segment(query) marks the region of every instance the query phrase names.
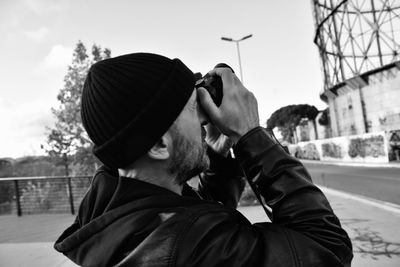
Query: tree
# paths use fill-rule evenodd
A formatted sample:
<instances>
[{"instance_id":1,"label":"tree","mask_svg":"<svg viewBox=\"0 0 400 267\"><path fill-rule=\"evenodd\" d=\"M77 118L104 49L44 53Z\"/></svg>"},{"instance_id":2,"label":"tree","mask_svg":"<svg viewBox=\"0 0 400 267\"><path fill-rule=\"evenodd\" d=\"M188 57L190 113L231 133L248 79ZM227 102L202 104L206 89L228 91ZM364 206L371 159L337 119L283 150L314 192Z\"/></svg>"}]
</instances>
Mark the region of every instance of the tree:
<instances>
[{"instance_id":1,"label":"tree","mask_svg":"<svg viewBox=\"0 0 400 267\"><path fill-rule=\"evenodd\" d=\"M84 172L92 169L96 159L91 153L92 144L83 127L80 113L81 109L80 104L80 99L86 75L91 65L98 61L111 57L111 50L107 48L103 49L98 45L94 44L89 57L85 45L79 40L74 50L72 62L68 67L68 71L64 78L64 86L60 90L57 96L59 103L58 108L52 108L52 112L57 120L52 128L48 128L49 132L47 138L47 146L42 146L55 161L56 164L64 166L66 176L70 175L70 170L71 164L78 164Z\"/></svg>"},{"instance_id":2,"label":"tree","mask_svg":"<svg viewBox=\"0 0 400 267\"><path fill-rule=\"evenodd\" d=\"M322 111L322 114L318 121L320 125L327 126L329 126L330 117L329 116L329 108L326 108L326 109Z\"/></svg>"},{"instance_id":3,"label":"tree","mask_svg":"<svg viewBox=\"0 0 400 267\"><path fill-rule=\"evenodd\" d=\"M8 202L8 203L12 201L13 193L13 186L12 181L1 181L0 184L0 204L2 204L6 202ZM12 161L11 159L4 158L0 158L0 181L2 177L9 177L13 176ZM0 216L2 212L3 212L1 208L0 211Z\"/></svg>"},{"instance_id":4,"label":"tree","mask_svg":"<svg viewBox=\"0 0 400 267\"><path fill-rule=\"evenodd\" d=\"M318 111L316 107L305 104L301 104L299 105L289 105L281 108L275 111L270 117L267 121L267 128L273 129L273 128L277 127L281 132L283 139L290 142L294 135L295 129L297 125L301 122L301 119L305 118L309 119L314 120L318 113Z\"/></svg>"}]
</instances>

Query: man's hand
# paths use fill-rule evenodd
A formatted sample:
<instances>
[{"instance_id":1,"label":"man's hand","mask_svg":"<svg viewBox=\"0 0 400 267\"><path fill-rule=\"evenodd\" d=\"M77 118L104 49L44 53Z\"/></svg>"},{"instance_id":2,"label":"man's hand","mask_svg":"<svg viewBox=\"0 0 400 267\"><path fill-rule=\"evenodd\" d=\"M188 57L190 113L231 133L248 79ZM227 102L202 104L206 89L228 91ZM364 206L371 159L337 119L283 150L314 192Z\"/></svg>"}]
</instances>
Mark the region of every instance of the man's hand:
<instances>
[{"instance_id":1,"label":"man's hand","mask_svg":"<svg viewBox=\"0 0 400 267\"><path fill-rule=\"evenodd\" d=\"M236 75L229 68L218 68L209 72L210 75L217 75L221 77L223 84L223 96L221 105L217 107L211 98L211 97L205 88L198 88L197 91L201 105L213 124L218 128L220 132L229 137L235 143L246 133L259 125L259 121L257 101L253 94L245 88Z\"/></svg>"},{"instance_id":2,"label":"man's hand","mask_svg":"<svg viewBox=\"0 0 400 267\"><path fill-rule=\"evenodd\" d=\"M230 149L233 145L234 144L232 140L228 137L220 132L217 127L216 127L210 123L205 126L206 128L207 133L206 137L206 141L209 147L216 153L221 155L225 157L227 157Z\"/></svg>"}]
</instances>

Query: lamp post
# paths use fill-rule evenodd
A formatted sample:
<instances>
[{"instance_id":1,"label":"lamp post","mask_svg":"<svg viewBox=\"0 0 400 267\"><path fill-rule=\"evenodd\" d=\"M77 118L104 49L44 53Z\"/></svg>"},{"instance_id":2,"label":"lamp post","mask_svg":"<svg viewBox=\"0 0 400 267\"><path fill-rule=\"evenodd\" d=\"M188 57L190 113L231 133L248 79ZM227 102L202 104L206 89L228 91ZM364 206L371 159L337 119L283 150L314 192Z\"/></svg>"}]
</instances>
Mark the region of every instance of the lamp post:
<instances>
[{"instance_id":1,"label":"lamp post","mask_svg":"<svg viewBox=\"0 0 400 267\"><path fill-rule=\"evenodd\" d=\"M243 78L241 63L240 50L239 46L239 42L249 38L252 37L252 34L245 36L240 39L234 40L236 39L225 37L221 37L221 40L232 42L235 42L237 47L238 58L239 62L240 76L241 82L244 83Z\"/></svg>"}]
</instances>

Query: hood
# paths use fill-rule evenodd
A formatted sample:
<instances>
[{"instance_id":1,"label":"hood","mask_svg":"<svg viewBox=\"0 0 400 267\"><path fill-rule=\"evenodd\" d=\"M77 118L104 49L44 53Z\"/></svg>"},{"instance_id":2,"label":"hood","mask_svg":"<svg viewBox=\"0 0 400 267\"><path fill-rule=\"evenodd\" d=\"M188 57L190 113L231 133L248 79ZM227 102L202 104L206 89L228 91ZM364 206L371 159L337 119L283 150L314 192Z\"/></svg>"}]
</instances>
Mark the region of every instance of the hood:
<instances>
[{"instance_id":1,"label":"hood","mask_svg":"<svg viewBox=\"0 0 400 267\"><path fill-rule=\"evenodd\" d=\"M123 177L116 177L105 168L101 168L94 177L91 185L80 206L78 214L73 224L64 231L55 243L54 248L65 255L78 265L85 266L111 266L122 260L125 255L131 251L162 223L159 213L163 212L167 208L182 205L182 198L186 198L164 188L137 180Z\"/></svg>"}]
</instances>

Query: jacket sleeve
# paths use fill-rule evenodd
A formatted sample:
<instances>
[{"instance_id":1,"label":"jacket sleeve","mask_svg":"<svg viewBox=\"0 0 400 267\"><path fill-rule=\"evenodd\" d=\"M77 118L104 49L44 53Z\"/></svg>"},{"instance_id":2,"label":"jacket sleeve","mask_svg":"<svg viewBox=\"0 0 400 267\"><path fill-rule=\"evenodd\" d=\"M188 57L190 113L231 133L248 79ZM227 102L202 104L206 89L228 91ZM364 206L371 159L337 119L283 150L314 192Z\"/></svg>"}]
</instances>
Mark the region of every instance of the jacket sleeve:
<instances>
[{"instance_id":1,"label":"jacket sleeve","mask_svg":"<svg viewBox=\"0 0 400 267\"><path fill-rule=\"evenodd\" d=\"M246 175L252 180L266 202L272 209L272 223L260 223L252 225L235 211L223 212L209 212L197 218L186 235L189 239L193 248L189 254L181 254L183 261L194 263L185 266L331 266L349 266L353 256L351 242L347 234L342 228L338 219L333 212L325 196L312 182L309 174L300 162L286 153L283 148L272 139L264 128L257 127L242 137L234 148L235 156L239 161Z\"/></svg>"},{"instance_id":2,"label":"jacket sleeve","mask_svg":"<svg viewBox=\"0 0 400 267\"><path fill-rule=\"evenodd\" d=\"M232 158L230 154L226 157L220 155L214 152L209 148L207 152L210 160L210 167L204 172L200 174L198 192L203 199L221 202L225 207L236 208L237 206L245 186L245 181L243 173L236 159Z\"/></svg>"}]
</instances>

